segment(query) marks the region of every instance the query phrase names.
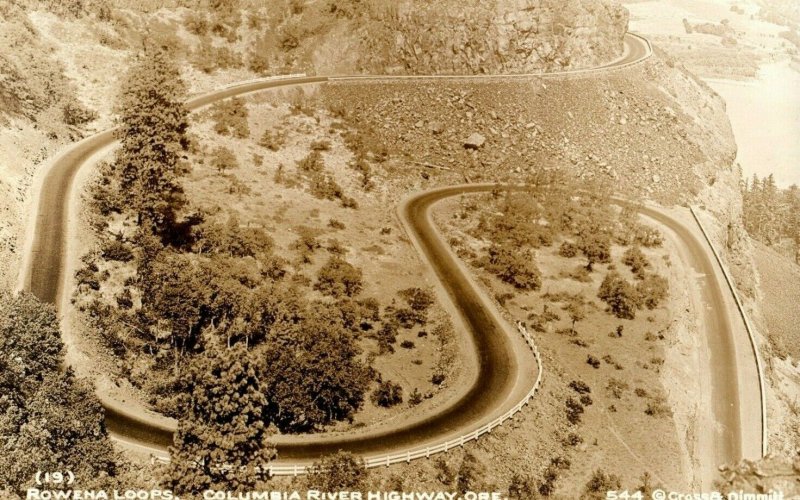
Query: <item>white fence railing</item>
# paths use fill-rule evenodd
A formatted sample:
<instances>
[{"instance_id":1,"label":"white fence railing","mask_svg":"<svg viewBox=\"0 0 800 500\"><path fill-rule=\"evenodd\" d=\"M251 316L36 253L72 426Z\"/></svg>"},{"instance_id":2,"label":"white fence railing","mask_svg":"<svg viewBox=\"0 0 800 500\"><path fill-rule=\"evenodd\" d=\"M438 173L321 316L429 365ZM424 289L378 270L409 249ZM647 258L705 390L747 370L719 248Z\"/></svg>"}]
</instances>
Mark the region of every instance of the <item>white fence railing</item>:
<instances>
[{"instance_id":1,"label":"white fence railing","mask_svg":"<svg viewBox=\"0 0 800 500\"><path fill-rule=\"evenodd\" d=\"M690 210L703 235L708 243L732 294L738 310L743 320L755 358L758 375L759 391L760 389L761 423L762 432L761 439L761 450L762 456L766 456L768 451L768 432L767 423L766 392L763 365L759 349L755 339L754 329L751 323L736 289L735 284L714 245L709 235L700 220L695 210L690 206Z\"/></svg>"}]
</instances>

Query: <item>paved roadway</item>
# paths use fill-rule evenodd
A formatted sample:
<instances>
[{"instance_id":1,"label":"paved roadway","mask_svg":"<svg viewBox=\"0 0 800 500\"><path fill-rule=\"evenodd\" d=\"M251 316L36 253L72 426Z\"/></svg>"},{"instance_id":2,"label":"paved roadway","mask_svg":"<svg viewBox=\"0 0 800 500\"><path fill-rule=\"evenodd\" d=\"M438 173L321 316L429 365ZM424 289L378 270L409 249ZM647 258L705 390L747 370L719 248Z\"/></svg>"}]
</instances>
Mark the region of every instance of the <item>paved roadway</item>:
<instances>
[{"instance_id":1,"label":"paved roadway","mask_svg":"<svg viewBox=\"0 0 800 500\"><path fill-rule=\"evenodd\" d=\"M503 321L460 266L431 223L428 210L436 201L468 191L484 191L491 188L485 186L457 186L416 195L401 207L398 214L447 295L445 299L452 305L469 334L477 356L478 373L470 387L457 399L437 413L396 428L355 436L288 438L280 437L277 441L281 461L304 461L341 449L369 455L391 452L441 441L478 427L515 403L509 399L521 391L521 386L531 387L534 379L518 372L524 362L510 337L517 333ZM42 300L58 305L62 294L65 245L68 232L69 195L76 173L97 152L114 143L114 130L109 130L86 139L71 147L54 161L42 181L29 262L21 271L23 286ZM715 308L719 313L708 325L709 337L720 359L734 362L721 362L715 389L715 412L724 423L725 434L724 457L738 458L741 449L738 416L738 389L735 382L735 358L731 358L729 324L723 308ZM162 454L171 443L175 425L174 421L157 422L127 410L124 404L104 398L108 427L113 437ZM247 82L203 95L187 102L187 106L193 110L225 98L278 87L327 82L328 77L299 77L290 79ZM570 72L577 74L635 64L651 54L647 40L631 35L625 39L625 52L619 60L595 69ZM708 253L696 240L681 233L701 269L712 265ZM717 303L722 289L716 280L708 290L710 304ZM647 214L662 223L676 227L681 225L663 214L653 212Z\"/></svg>"}]
</instances>

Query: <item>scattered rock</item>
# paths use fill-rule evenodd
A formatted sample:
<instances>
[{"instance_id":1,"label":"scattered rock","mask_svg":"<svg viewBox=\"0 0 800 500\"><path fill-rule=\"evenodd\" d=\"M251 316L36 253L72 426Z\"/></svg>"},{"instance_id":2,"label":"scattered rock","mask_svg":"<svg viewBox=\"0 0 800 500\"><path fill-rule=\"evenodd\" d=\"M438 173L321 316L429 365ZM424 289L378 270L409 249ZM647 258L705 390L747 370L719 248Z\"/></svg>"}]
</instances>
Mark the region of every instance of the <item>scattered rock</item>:
<instances>
[{"instance_id":1,"label":"scattered rock","mask_svg":"<svg viewBox=\"0 0 800 500\"><path fill-rule=\"evenodd\" d=\"M464 144L464 148L467 149L477 150L483 146L485 142L485 137L479 133L476 132L471 135L465 140Z\"/></svg>"}]
</instances>

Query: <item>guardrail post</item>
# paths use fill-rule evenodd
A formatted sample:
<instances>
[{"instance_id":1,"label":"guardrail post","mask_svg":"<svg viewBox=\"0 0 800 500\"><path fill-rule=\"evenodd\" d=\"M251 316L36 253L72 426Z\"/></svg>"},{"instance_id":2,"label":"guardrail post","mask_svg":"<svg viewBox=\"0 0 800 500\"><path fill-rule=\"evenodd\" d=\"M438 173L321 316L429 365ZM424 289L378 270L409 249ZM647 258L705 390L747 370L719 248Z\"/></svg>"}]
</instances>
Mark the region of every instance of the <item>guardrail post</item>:
<instances>
[{"instance_id":1,"label":"guardrail post","mask_svg":"<svg viewBox=\"0 0 800 500\"><path fill-rule=\"evenodd\" d=\"M411 454L410 449L407 453L407 463L410 463L411 458Z\"/></svg>"},{"instance_id":2,"label":"guardrail post","mask_svg":"<svg viewBox=\"0 0 800 500\"><path fill-rule=\"evenodd\" d=\"M293 464L293 473L294 477L297 477L298 475L298 469L297 464Z\"/></svg>"},{"instance_id":3,"label":"guardrail post","mask_svg":"<svg viewBox=\"0 0 800 500\"><path fill-rule=\"evenodd\" d=\"M389 467L390 465L390 458L388 454L386 456L386 464L385 462L386 467Z\"/></svg>"},{"instance_id":4,"label":"guardrail post","mask_svg":"<svg viewBox=\"0 0 800 500\"><path fill-rule=\"evenodd\" d=\"M464 445L464 436L462 436L464 435L460 436L460 446L463 447Z\"/></svg>"},{"instance_id":5,"label":"guardrail post","mask_svg":"<svg viewBox=\"0 0 800 500\"><path fill-rule=\"evenodd\" d=\"M426 452L426 458L430 458L430 448L428 447L427 446L425 450Z\"/></svg>"}]
</instances>

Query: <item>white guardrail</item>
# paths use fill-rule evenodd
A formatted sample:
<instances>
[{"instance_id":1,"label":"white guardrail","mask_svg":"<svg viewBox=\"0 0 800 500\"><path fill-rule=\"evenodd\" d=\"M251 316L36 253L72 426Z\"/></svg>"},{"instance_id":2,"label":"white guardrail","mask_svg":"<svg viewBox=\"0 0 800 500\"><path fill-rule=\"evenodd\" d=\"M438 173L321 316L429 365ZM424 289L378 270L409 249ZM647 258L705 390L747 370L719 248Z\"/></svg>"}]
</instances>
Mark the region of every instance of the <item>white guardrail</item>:
<instances>
[{"instance_id":1,"label":"white guardrail","mask_svg":"<svg viewBox=\"0 0 800 500\"><path fill-rule=\"evenodd\" d=\"M766 457L768 450L768 431L767 424L766 391L764 376L763 364L758 346L755 339L754 329L746 313L735 286L734 282L715 247L709 235L700 220L694 208L690 206L689 209L705 238L722 272L728 286L733 296L738 310L743 320L755 358L758 375L761 405L761 420L762 434L761 439L762 443L761 447L762 457Z\"/></svg>"},{"instance_id":2,"label":"white guardrail","mask_svg":"<svg viewBox=\"0 0 800 500\"><path fill-rule=\"evenodd\" d=\"M532 388L520 402L500 416L475 430L445 442L428 447L412 449L407 451L378 456L365 457L364 461L366 468L375 468L425 458L460 447L469 442L474 441L511 419L527 405L540 387L543 374L541 356L532 338L522 323L518 321L517 328L533 354L537 365L537 374L535 382ZM266 468L271 476L296 476L308 473L310 466L298 464L271 464Z\"/></svg>"}]
</instances>

